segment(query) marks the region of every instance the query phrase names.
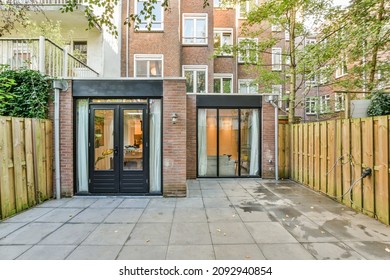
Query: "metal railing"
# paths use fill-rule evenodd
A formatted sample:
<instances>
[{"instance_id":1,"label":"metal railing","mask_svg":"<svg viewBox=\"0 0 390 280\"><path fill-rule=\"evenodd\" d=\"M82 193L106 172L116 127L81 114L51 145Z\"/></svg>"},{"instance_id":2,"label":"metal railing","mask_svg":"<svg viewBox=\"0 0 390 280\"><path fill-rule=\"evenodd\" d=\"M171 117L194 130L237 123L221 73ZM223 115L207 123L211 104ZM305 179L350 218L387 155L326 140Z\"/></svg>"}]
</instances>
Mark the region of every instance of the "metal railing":
<instances>
[{"instance_id":1,"label":"metal railing","mask_svg":"<svg viewBox=\"0 0 390 280\"><path fill-rule=\"evenodd\" d=\"M68 53L67 48L62 48L50 40L40 35L39 39L0 39L0 64L7 65L12 69L17 69L24 68L41 71L41 73L54 78L94 77L98 77L100 74L74 56Z\"/></svg>"},{"instance_id":2,"label":"metal railing","mask_svg":"<svg viewBox=\"0 0 390 280\"><path fill-rule=\"evenodd\" d=\"M25 1L22 0L18 1L18 4L35 5L62 5L66 4L67 0L23 0ZM79 4L81 4L86 1L84 0L77 0L78 5Z\"/></svg>"}]
</instances>

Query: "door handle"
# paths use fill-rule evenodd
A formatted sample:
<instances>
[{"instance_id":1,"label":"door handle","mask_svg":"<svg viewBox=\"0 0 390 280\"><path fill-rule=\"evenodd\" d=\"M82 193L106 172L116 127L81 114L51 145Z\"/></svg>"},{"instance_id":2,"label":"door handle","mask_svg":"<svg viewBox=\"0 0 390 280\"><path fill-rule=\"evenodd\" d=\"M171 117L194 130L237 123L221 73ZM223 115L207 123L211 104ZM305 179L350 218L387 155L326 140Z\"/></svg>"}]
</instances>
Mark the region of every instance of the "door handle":
<instances>
[{"instance_id":1,"label":"door handle","mask_svg":"<svg viewBox=\"0 0 390 280\"><path fill-rule=\"evenodd\" d=\"M114 146L114 154L117 155L118 155L119 149L118 151L118 146Z\"/></svg>"}]
</instances>

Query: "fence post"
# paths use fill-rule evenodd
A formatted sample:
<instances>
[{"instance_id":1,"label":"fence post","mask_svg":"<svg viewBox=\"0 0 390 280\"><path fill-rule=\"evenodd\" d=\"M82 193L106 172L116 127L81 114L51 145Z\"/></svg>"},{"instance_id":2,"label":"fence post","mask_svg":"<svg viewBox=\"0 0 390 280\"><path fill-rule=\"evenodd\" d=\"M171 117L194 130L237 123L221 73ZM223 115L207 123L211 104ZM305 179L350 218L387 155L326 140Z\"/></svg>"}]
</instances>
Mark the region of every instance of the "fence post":
<instances>
[{"instance_id":1,"label":"fence post","mask_svg":"<svg viewBox=\"0 0 390 280\"><path fill-rule=\"evenodd\" d=\"M46 73L45 64L45 37L43 36L39 36L39 63L38 61L39 72L43 75L47 74Z\"/></svg>"}]
</instances>

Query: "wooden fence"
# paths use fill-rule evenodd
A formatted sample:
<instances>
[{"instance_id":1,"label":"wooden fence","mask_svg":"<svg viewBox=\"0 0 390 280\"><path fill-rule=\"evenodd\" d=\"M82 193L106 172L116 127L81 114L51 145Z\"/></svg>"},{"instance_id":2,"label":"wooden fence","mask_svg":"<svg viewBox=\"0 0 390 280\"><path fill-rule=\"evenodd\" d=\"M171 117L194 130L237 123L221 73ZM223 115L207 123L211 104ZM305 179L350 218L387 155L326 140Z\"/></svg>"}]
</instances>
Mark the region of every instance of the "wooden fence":
<instances>
[{"instance_id":1,"label":"wooden fence","mask_svg":"<svg viewBox=\"0 0 390 280\"><path fill-rule=\"evenodd\" d=\"M371 118L335 120L330 121L291 125L279 124L279 174L281 178L288 178L306 185L315 190L322 192L344 204L375 218L386 224L390 224L390 146L390 115ZM372 169L371 175L361 179L362 173L368 167Z\"/></svg>"},{"instance_id":2,"label":"wooden fence","mask_svg":"<svg viewBox=\"0 0 390 280\"><path fill-rule=\"evenodd\" d=\"M51 121L46 120L4 117L0 117L0 218L3 219L52 197L53 193L53 167L52 163L53 153L53 126Z\"/></svg>"}]
</instances>

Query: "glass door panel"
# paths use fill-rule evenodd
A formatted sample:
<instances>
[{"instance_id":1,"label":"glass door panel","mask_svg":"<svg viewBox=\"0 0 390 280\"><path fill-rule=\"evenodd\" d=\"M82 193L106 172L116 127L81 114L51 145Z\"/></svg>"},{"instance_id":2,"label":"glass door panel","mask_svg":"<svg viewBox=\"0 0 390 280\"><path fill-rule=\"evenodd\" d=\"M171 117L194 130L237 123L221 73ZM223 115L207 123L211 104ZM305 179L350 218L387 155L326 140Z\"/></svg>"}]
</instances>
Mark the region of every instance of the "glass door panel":
<instances>
[{"instance_id":1,"label":"glass door panel","mask_svg":"<svg viewBox=\"0 0 390 280\"><path fill-rule=\"evenodd\" d=\"M112 171L114 167L113 161L114 153L114 148L113 146L114 142L113 138L114 120L114 110L94 110L94 133L93 137L94 141L94 170L99 170Z\"/></svg>"},{"instance_id":2,"label":"glass door panel","mask_svg":"<svg viewBox=\"0 0 390 280\"><path fill-rule=\"evenodd\" d=\"M240 161L240 166L241 176L255 175L259 175L259 109L241 109L241 123L240 127L241 131L240 136L241 136L240 147L241 154Z\"/></svg>"},{"instance_id":3,"label":"glass door panel","mask_svg":"<svg viewBox=\"0 0 390 280\"><path fill-rule=\"evenodd\" d=\"M217 109L199 109L198 112L198 170L199 176L204 176L217 177Z\"/></svg>"},{"instance_id":4,"label":"glass door panel","mask_svg":"<svg viewBox=\"0 0 390 280\"><path fill-rule=\"evenodd\" d=\"M237 164L239 159L238 156L238 142L239 128L238 113L238 109L220 109L219 112L219 153L219 176L238 176L238 169Z\"/></svg>"},{"instance_id":5,"label":"glass door panel","mask_svg":"<svg viewBox=\"0 0 390 280\"><path fill-rule=\"evenodd\" d=\"M143 110L123 110L123 125L122 123L123 131L123 147L124 151L123 158L123 170L143 170L143 128L142 124L143 114Z\"/></svg>"}]
</instances>

